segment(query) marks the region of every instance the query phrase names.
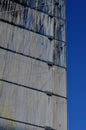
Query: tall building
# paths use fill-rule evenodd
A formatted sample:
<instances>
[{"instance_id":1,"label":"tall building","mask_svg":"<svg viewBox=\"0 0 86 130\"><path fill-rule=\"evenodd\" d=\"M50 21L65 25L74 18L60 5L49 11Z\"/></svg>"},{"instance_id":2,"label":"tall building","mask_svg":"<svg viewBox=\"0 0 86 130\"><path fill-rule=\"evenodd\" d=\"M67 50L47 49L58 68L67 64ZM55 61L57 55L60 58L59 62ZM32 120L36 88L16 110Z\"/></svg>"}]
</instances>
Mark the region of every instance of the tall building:
<instances>
[{"instance_id":1,"label":"tall building","mask_svg":"<svg viewBox=\"0 0 86 130\"><path fill-rule=\"evenodd\" d=\"M67 75L66 52L66 27L65 23L66 19L65 10L65 0L0 0L0 130L67 130Z\"/></svg>"}]
</instances>

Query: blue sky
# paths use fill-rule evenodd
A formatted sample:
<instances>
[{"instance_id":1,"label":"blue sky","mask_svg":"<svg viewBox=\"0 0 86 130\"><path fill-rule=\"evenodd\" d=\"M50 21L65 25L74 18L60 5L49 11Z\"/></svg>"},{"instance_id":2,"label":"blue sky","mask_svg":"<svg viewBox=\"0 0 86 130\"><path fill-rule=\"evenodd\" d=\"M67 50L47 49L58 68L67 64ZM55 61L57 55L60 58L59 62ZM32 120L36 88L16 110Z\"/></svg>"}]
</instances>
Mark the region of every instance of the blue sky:
<instances>
[{"instance_id":1,"label":"blue sky","mask_svg":"<svg viewBox=\"0 0 86 130\"><path fill-rule=\"evenodd\" d=\"M69 105L68 103L69 109L69 130L86 130L86 94L86 0L67 0L67 34L68 52L68 91Z\"/></svg>"}]
</instances>

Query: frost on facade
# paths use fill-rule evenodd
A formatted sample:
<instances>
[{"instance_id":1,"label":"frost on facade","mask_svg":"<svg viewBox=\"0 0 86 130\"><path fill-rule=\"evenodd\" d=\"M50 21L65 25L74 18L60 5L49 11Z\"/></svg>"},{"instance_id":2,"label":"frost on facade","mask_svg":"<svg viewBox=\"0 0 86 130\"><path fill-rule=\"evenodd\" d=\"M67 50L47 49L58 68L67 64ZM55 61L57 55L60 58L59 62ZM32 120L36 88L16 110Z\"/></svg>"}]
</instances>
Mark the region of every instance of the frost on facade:
<instances>
[{"instance_id":1,"label":"frost on facade","mask_svg":"<svg viewBox=\"0 0 86 130\"><path fill-rule=\"evenodd\" d=\"M66 77L67 72L66 63L66 48L65 25L65 0L1 0L0 3L0 130L67 130L67 81Z\"/></svg>"}]
</instances>

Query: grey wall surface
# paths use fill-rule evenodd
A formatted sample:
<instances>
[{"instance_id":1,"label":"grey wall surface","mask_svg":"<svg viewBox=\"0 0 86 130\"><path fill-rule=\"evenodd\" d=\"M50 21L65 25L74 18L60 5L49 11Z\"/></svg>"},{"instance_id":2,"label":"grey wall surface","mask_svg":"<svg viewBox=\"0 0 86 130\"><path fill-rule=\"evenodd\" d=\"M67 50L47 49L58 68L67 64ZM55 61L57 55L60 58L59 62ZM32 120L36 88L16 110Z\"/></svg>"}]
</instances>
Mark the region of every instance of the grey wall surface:
<instances>
[{"instance_id":1,"label":"grey wall surface","mask_svg":"<svg viewBox=\"0 0 86 130\"><path fill-rule=\"evenodd\" d=\"M3 130L44 130L44 128L41 128L37 127L24 124L11 121L8 121L7 119L7 121L3 119L0 119L0 129Z\"/></svg>"},{"instance_id":2,"label":"grey wall surface","mask_svg":"<svg viewBox=\"0 0 86 130\"><path fill-rule=\"evenodd\" d=\"M0 53L0 58L2 61L0 65L0 69L1 69L0 73L0 77L12 82L17 83L35 88L42 90L50 91L61 95L66 97L66 73L65 69L60 68L58 67L54 67L54 70L47 65L46 63L42 63L39 61L34 60L17 54L13 54L12 52L2 51L4 50L0 49L1 55ZM3 62L3 66L2 64Z\"/></svg>"},{"instance_id":3,"label":"grey wall surface","mask_svg":"<svg viewBox=\"0 0 86 130\"><path fill-rule=\"evenodd\" d=\"M54 62L53 61L54 54L56 55L57 64L61 65L62 66L66 67L66 49L63 42L55 40L50 40L46 37L33 32L22 29L11 25L7 23L1 22L0 23L0 31L1 29L0 34L0 41L1 41L0 43L1 47L4 47L24 54L27 55L42 59L42 60ZM62 50L61 48L57 48L56 50L56 54L55 54L54 45L55 43L58 46L63 46ZM2 38L2 34L3 32L3 36Z\"/></svg>"},{"instance_id":4,"label":"grey wall surface","mask_svg":"<svg viewBox=\"0 0 86 130\"><path fill-rule=\"evenodd\" d=\"M0 115L5 116L3 117L8 117L12 119L15 119L20 120L24 122L30 122L30 123L39 125L44 126L50 126L55 129L62 129L66 130L66 125L67 121L66 110L67 109L66 106L67 104L65 99L62 99L54 96L50 97L49 97L46 95L39 92L33 91L25 88L21 88L15 85L7 84L9 83L0 82L1 87L0 90L1 94L0 103Z\"/></svg>"},{"instance_id":5,"label":"grey wall surface","mask_svg":"<svg viewBox=\"0 0 86 130\"><path fill-rule=\"evenodd\" d=\"M67 83L66 60L66 49L65 26L65 4L63 0L31 0L1 0L0 5L0 130L44 130L42 129L49 130L53 129L47 129L46 126L50 127L56 130L67 130Z\"/></svg>"}]
</instances>

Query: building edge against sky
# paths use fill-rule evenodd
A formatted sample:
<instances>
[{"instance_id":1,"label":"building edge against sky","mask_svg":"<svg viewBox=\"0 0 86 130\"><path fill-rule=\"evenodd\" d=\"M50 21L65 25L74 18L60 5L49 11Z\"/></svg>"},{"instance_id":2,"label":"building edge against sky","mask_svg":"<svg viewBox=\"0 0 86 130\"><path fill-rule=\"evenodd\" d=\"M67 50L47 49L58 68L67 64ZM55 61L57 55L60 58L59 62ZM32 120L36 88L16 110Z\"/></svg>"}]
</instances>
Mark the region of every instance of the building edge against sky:
<instances>
[{"instance_id":1,"label":"building edge against sky","mask_svg":"<svg viewBox=\"0 0 86 130\"><path fill-rule=\"evenodd\" d=\"M48 130L67 130L67 89L67 75L66 52L66 23L65 4L64 0L5 0L1 0L0 5L0 64L0 129L5 130L11 129L14 130L39 130L43 129Z\"/></svg>"}]
</instances>

